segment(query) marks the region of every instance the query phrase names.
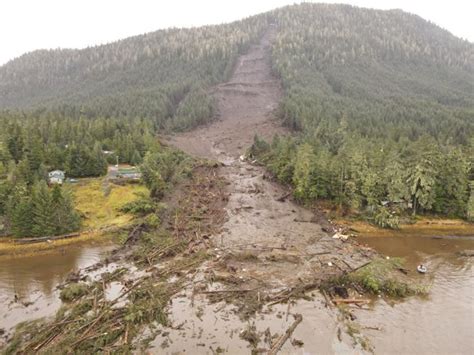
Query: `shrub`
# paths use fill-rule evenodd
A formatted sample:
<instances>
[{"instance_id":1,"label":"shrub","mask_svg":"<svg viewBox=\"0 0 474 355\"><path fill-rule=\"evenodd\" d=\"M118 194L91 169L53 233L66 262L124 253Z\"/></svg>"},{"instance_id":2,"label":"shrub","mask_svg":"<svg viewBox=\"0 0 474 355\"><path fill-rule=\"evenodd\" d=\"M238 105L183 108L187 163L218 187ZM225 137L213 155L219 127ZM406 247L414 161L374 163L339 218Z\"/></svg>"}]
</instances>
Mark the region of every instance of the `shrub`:
<instances>
[{"instance_id":1,"label":"shrub","mask_svg":"<svg viewBox=\"0 0 474 355\"><path fill-rule=\"evenodd\" d=\"M78 283L71 283L71 284L64 288L60 293L60 299L64 302L71 302L79 298L87 293L88 288L86 284Z\"/></svg>"}]
</instances>

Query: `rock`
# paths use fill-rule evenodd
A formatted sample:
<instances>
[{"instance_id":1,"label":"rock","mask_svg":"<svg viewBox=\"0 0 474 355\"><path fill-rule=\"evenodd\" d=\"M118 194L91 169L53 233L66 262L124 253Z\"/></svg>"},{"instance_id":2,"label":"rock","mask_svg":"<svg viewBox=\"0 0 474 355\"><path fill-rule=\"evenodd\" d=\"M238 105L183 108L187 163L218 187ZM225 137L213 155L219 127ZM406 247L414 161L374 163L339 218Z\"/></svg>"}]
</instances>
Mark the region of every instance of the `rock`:
<instances>
[{"instance_id":1,"label":"rock","mask_svg":"<svg viewBox=\"0 0 474 355\"><path fill-rule=\"evenodd\" d=\"M465 251L460 251L456 253L456 255L464 257L474 257L474 250L463 250Z\"/></svg>"},{"instance_id":2,"label":"rock","mask_svg":"<svg viewBox=\"0 0 474 355\"><path fill-rule=\"evenodd\" d=\"M345 235L339 232L338 232L331 237L334 239L339 239L345 241L350 237L347 235Z\"/></svg>"},{"instance_id":3,"label":"rock","mask_svg":"<svg viewBox=\"0 0 474 355\"><path fill-rule=\"evenodd\" d=\"M335 286L334 288L334 292L339 296L345 299L349 297L349 294L347 288L343 286Z\"/></svg>"}]
</instances>

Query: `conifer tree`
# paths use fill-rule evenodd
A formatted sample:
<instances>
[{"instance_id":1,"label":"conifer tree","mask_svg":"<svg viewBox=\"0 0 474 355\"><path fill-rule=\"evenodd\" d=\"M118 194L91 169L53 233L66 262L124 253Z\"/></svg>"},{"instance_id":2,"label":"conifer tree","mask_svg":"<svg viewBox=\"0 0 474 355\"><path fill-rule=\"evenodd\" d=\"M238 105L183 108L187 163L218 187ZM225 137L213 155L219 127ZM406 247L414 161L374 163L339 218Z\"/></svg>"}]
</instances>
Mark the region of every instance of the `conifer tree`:
<instances>
[{"instance_id":1,"label":"conifer tree","mask_svg":"<svg viewBox=\"0 0 474 355\"><path fill-rule=\"evenodd\" d=\"M106 174L108 165L107 161L103 152L101 144L98 142L96 142L92 151L91 156L89 160L90 162L90 166L88 171L88 175L93 176L101 176Z\"/></svg>"},{"instance_id":2,"label":"conifer tree","mask_svg":"<svg viewBox=\"0 0 474 355\"><path fill-rule=\"evenodd\" d=\"M7 141L7 145L9 152L14 160L18 163L22 159L24 146L23 133L21 127L16 123L9 126L8 129Z\"/></svg>"},{"instance_id":3,"label":"conifer tree","mask_svg":"<svg viewBox=\"0 0 474 355\"><path fill-rule=\"evenodd\" d=\"M8 201L7 208L7 216L12 234L17 237L32 236L33 234L32 229L33 225L32 218L33 220L33 215L31 199L28 187L22 183L15 186L15 187Z\"/></svg>"},{"instance_id":4,"label":"conifer tree","mask_svg":"<svg viewBox=\"0 0 474 355\"><path fill-rule=\"evenodd\" d=\"M142 163L142 158L138 150L134 150L130 163L135 166L137 166Z\"/></svg>"},{"instance_id":5,"label":"conifer tree","mask_svg":"<svg viewBox=\"0 0 474 355\"><path fill-rule=\"evenodd\" d=\"M37 236L51 236L55 234L56 228L54 216L56 212L53 203L52 197L46 182L42 181L38 181L32 188L32 196L31 200L32 208L32 235Z\"/></svg>"},{"instance_id":6,"label":"conifer tree","mask_svg":"<svg viewBox=\"0 0 474 355\"><path fill-rule=\"evenodd\" d=\"M54 212L53 217L55 228L54 234L59 235L67 233L78 230L80 227L81 221L80 216L74 208L74 206L71 194L58 185L54 185L51 192L51 199L52 207Z\"/></svg>"}]
</instances>

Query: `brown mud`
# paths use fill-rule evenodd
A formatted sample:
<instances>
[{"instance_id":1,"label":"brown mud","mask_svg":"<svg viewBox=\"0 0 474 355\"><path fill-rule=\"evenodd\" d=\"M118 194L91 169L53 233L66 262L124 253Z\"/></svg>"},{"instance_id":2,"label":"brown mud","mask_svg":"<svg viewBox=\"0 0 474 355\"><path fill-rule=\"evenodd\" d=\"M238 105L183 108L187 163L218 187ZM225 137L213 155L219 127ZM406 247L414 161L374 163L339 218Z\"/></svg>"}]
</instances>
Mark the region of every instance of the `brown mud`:
<instances>
[{"instance_id":1,"label":"brown mud","mask_svg":"<svg viewBox=\"0 0 474 355\"><path fill-rule=\"evenodd\" d=\"M270 46L276 35L276 30L269 30L263 37L260 43L253 45L247 53L239 57L233 74L229 81L214 88L214 95L217 100L218 119L211 124L197 129L170 137L166 137L168 142L189 154L200 157L218 160L232 167L241 154L252 144L255 134L270 140L276 134L283 134L287 132L274 120L274 113L278 106L282 93L279 80L272 76L270 58Z\"/></svg>"},{"instance_id":2,"label":"brown mud","mask_svg":"<svg viewBox=\"0 0 474 355\"><path fill-rule=\"evenodd\" d=\"M265 351L271 350L272 344L285 333L297 314L303 314L302 323L295 328L294 335L282 344L282 353L324 352L329 353L353 350L353 340L343 333L334 310L329 309L326 301L317 290L324 281L355 269L368 262L373 254L370 248L362 248L352 242L331 238L332 227L322 215L317 215L290 200L287 189L271 180L263 167L253 165L243 158L255 135L269 140L276 134L288 134L275 119L275 111L281 96L279 82L271 73L270 46L276 32L271 28L258 44L253 45L247 53L240 57L234 73L228 82L215 88L219 114L218 120L207 127L165 138L167 143L195 156L219 161L222 165L218 172L228 183L229 200L225 208L228 216L221 232L211 237L215 258L205 263L196 277L207 281L200 285L188 288L174 298L169 310L170 322L179 329L166 330L164 337L159 335L152 344L157 352L175 353L179 352L208 353L223 350L232 353L248 353L251 349ZM246 330L252 326L252 333Z\"/></svg>"},{"instance_id":3,"label":"brown mud","mask_svg":"<svg viewBox=\"0 0 474 355\"><path fill-rule=\"evenodd\" d=\"M0 334L0 350L4 345L7 353L29 353L33 352L62 353L129 352L140 345L134 341L146 325L168 324L164 310L172 295L180 292L186 284L193 283L197 267L210 256L209 236L217 233L225 218L223 207L227 200L223 179L216 175L216 167L206 164L201 165L197 163L192 166L192 176L176 184L173 190L162 199L163 209L150 216L159 221L154 228L151 222L138 221L129 229L128 236L122 246L114 249L102 260L84 268L70 271L62 280L51 281L49 298L42 294L24 304L24 298L11 297L12 303ZM25 309L36 311L30 315ZM12 332L12 327L18 324L16 331ZM45 308L46 298L51 301ZM17 323L21 321L28 321L22 325ZM30 322L39 317L44 318Z\"/></svg>"}]
</instances>

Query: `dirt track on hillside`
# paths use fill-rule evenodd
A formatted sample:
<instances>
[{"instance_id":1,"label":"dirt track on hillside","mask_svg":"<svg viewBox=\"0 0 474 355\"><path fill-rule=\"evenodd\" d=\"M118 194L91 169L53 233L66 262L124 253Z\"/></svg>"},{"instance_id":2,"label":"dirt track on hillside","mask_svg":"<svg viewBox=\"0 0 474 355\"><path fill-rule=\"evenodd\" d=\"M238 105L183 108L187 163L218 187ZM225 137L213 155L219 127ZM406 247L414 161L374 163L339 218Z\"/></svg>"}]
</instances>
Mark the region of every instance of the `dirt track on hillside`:
<instances>
[{"instance_id":1,"label":"dirt track on hillside","mask_svg":"<svg viewBox=\"0 0 474 355\"><path fill-rule=\"evenodd\" d=\"M165 332L166 337L157 337L153 344L158 349L162 346L169 353L185 351L212 353L219 347L232 353L248 353L250 344L239 336L247 324L243 319L251 319L261 337L255 346L269 349L271 341L263 341L266 327L270 335L282 334L293 321L292 313L303 313L303 323L295 330L295 336L305 344L302 349L288 341L283 348L283 352L306 351L324 353L350 349L349 340L335 344L338 322L318 293L312 301L299 301L291 306L278 303L300 298L307 290L313 290L324 280L355 268L367 262L369 251L363 251L351 243L332 238L332 226L320 215L316 215L287 198L288 190L270 179L264 168L247 162L240 158L252 143L255 133L269 141L275 134L288 134L275 119L275 111L282 94L279 82L271 73L270 46L276 31L270 28L259 43L251 46L247 54L241 56L229 81L216 87L214 92L218 105L219 118L208 126L167 138L167 143L197 157L217 160L223 164L218 173L228 182L229 199L226 207L227 217L221 232L212 236L215 258L200 269L197 279L211 281L200 292L197 286L186 290L176 297L170 309L170 318L177 330Z\"/></svg>"}]
</instances>

